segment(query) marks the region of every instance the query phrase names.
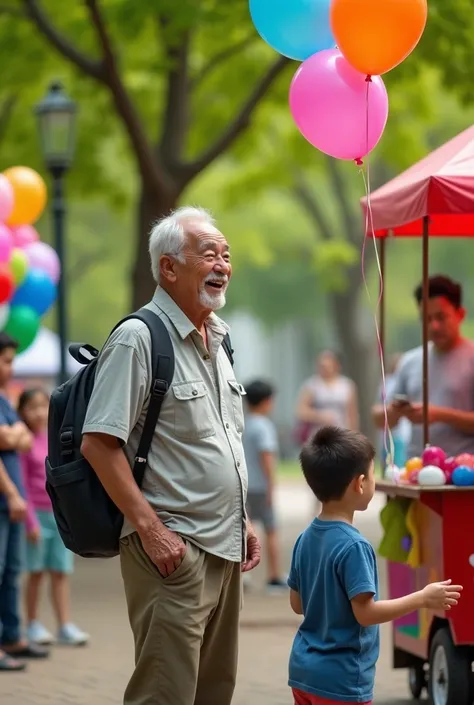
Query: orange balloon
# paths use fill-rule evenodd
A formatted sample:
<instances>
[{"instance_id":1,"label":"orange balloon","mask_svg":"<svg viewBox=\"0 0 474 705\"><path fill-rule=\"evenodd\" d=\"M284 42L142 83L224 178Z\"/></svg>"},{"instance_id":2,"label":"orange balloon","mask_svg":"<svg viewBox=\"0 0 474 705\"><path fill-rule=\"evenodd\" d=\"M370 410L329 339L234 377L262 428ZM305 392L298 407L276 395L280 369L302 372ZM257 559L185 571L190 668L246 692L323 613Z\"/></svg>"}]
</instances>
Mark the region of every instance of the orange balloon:
<instances>
[{"instance_id":1,"label":"orange balloon","mask_svg":"<svg viewBox=\"0 0 474 705\"><path fill-rule=\"evenodd\" d=\"M423 462L421 458L419 457L413 457L409 459L408 459L405 465L405 468L408 474L412 472L418 471L422 469L423 467Z\"/></svg>"},{"instance_id":2,"label":"orange balloon","mask_svg":"<svg viewBox=\"0 0 474 705\"><path fill-rule=\"evenodd\" d=\"M8 226L16 226L25 224L29 225L37 221L44 209L47 201L47 189L44 181L40 175L35 171L28 167L17 166L8 169L3 172L13 188L14 196L14 205L13 210L6 222Z\"/></svg>"},{"instance_id":3,"label":"orange balloon","mask_svg":"<svg viewBox=\"0 0 474 705\"><path fill-rule=\"evenodd\" d=\"M412 52L422 36L427 20L427 0L332 0L330 16L331 25L337 46L346 59L357 70L366 75L381 75L396 67Z\"/></svg>"}]
</instances>

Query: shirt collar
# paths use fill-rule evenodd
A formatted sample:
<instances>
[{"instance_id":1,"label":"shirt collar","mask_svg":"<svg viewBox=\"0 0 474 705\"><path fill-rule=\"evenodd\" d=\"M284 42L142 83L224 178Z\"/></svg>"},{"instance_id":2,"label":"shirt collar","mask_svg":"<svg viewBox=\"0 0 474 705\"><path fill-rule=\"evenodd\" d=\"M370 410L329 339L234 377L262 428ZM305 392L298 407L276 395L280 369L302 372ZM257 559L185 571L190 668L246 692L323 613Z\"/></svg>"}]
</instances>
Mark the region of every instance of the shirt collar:
<instances>
[{"instance_id":1,"label":"shirt collar","mask_svg":"<svg viewBox=\"0 0 474 705\"><path fill-rule=\"evenodd\" d=\"M162 311L163 311L172 323L183 340L191 334L196 328L168 293L162 288L158 286L153 297L153 303ZM223 338L230 330L225 322L212 312L206 320L206 326L215 334Z\"/></svg>"}]
</instances>

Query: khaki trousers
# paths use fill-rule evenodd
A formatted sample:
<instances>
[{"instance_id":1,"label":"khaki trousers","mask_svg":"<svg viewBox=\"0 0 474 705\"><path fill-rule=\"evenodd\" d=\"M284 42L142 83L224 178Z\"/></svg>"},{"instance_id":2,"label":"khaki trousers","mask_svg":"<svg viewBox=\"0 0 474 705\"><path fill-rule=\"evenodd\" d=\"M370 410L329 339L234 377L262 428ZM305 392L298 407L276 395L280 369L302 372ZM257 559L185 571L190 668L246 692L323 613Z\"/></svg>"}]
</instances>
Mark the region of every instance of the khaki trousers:
<instances>
[{"instance_id":1,"label":"khaki trousers","mask_svg":"<svg viewBox=\"0 0 474 705\"><path fill-rule=\"evenodd\" d=\"M237 667L239 618L242 597L240 563L233 563L206 553L188 542L185 557L176 571L164 579L141 546L139 535L135 533L121 540L120 557L130 622L135 642L135 669L125 692L124 705L231 705L235 684Z\"/></svg>"}]
</instances>

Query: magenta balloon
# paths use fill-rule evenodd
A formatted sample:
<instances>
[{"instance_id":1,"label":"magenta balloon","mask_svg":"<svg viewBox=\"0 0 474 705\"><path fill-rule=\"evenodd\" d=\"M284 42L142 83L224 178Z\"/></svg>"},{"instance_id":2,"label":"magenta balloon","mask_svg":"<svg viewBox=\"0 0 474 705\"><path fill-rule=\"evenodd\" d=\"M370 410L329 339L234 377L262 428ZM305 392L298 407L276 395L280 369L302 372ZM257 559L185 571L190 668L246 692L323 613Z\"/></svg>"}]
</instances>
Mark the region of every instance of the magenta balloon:
<instances>
[{"instance_id":1,"label":"magenta balloon","mask_svg":"<svg viewBox=\"0 0 474 705\"><path fill-rule=\"evenodd\" d=\"M4 221L8 219L13 209L14 203L14 193L13 188L7 178L4 174L0 174L0 221Z\"/></svg>"},{"instance_id":2,"label":"magenta balloon","mask_svg":"<svg viewBox=\"0 0 474 705\"><path fill-rule=\"evenodd\" d=\"M11 257L14 246L13 239L10 229L2 223L0 223L0 264L8 263Z\"/></svg>"},{"instance_id":3,"label":"magenta balloon","mask_svg":"<svg viewBox=\"0 0 474 705\"><path fill-rule=\"evenodd\" d=\"M366 82L366 76L358 72L351 66L337 49L330 49L316 53L300 65L292 81L289 98L291 113L300 132L311 144L323 152L333 157L346 160L360 160L374 148L382 136L388 118L388 95L381 76L373 76L371 82Z\"/></svg>"},{"instance_id":4,"label":"magenta balloon","mask_svg":"<svg viewBox=\"0 0 474 705\"><path fill-rule=\"evenodd\" d=\"M13 236L14 242L15 247L22 248L30 244L39 240L39 236L37 232L33 226L29 225L22 225L11 228Z\"/></svg>"},{"instance_id":5,"label":"magenta balloon","mask_svg":"<svg viewBox=\"0 0 474 705\"><path fill-rule=\"evenodd\" d=\"M55 250L47 244L42 242L34 242L23 248L28 261L30 268L42 270L55 284L59 281L60 275L60 262Z\"/></svg>"}]
</instances>

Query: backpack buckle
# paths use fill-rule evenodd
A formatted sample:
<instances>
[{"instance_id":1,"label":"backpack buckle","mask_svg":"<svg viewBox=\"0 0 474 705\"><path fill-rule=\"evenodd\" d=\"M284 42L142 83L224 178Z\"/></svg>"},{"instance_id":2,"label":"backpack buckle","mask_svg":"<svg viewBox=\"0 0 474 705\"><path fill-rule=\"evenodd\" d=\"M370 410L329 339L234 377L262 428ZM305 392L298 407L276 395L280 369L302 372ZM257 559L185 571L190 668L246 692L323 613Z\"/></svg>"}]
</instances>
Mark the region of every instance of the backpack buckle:
<instances>
[{"instance_id":1,"label":"backpack buckle","mask_svg":"<svg viewBox=\"0 0 474 705\"><path fill-rule=\"evenodd\" d=\"M155 379L153 383L152 391L151 392L152 396L164 396L167 392L169 388L168 382L164 380L159 379Z\"/></svg>"}]
</instances>

